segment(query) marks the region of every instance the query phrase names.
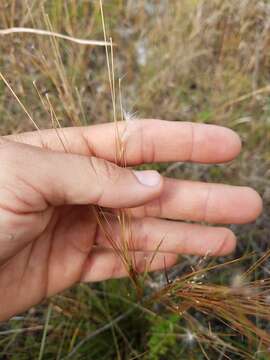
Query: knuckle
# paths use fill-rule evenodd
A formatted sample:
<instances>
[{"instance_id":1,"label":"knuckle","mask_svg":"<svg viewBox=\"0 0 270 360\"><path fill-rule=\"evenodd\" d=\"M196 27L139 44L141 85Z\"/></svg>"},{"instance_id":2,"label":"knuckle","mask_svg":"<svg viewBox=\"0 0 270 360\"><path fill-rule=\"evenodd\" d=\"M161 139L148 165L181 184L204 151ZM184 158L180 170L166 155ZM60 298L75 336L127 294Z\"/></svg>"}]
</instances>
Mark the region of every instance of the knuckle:
<instances>
[{"instance_id":1,"label":"knuckle","mask_svg":"<svg viewBox=\"0 0 270 360\"><path fill-rule=\"evenodd\" d=\"M92 169L95 173L101 183L101 185L104 181L103 179L105 179L105 181L115 182L117 182L121 174L120 173L118 166L108 161L94 157L91 157L90 160Z\"/></svg>"},{"instance_id":2,"label":"knuckle","mask_svg":"<svg viewBox=\"0 0 270 360\"><path fill-rule=\"evenodd\" d=\"M207 222L211 222L211 198L213 190L212 186L210 185L208 185L206 191L205 195L206 195L203 203L202 216L202 221Z\"/></svg>"},{"instance_id":3,"label":"knuckle","mask_svg":"<svg viewBox=\"0 0 270 360\"><path fill-rule=\"evenodd\" d=\"M133 244L133 248L130 250L138 250L143 248L144 249L148 249L149 245L149 235L145 225L145 223L147 220L143 218L139 218L135 220L133 220L132 225L132 232L134 235Z\"/></svg>"},{"instance_id":4,"label":"knuckle","mask_svg":"<svg viewBox=\"0 0 270 360\"><path fill-rule=\"evenodd\" d=\"M96 187L94 203L99 204L102 202L105 196L108 192L111 184L118 182L121 173L116 165L105 160L94 157L90 157L91 176L94 172L95 180L95 187Z\"/></svg>"},{"instance_id":5,"label":"knuckle","mask_svg":"<svg viewBox=\"0 0 270 360\"><path fill-rule=\"evenodd\" d=\"M189 154L187 159L192 162L194 159L194 155L195 151L194 147L195 141L195 128L193 123L192 122L188 123L190 124L190 147Z\"/></svg>"},{"instance_id":6,"label":"knuckle","mask_svg":"<svg viewBox=\"0 0 270 360\"><path fill-rule=\"evenodd\" d=\"M144 125L144 126L141 125L139 129L138 128L139 132L140 154L140 162L143 163L151 163L155 162L156 157L155 150L155 145L153 139L151 135L151 126Z\"/></svg>"}]
</instances>

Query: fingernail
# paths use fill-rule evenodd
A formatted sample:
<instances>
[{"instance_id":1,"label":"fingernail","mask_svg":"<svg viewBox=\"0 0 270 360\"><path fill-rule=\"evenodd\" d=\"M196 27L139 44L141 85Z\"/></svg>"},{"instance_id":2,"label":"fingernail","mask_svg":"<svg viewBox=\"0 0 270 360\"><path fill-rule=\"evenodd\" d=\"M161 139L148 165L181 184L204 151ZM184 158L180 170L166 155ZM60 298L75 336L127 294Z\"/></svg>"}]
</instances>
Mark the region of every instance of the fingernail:
<instances>
[{"instance_id":1,"label":"fingernail","mask_svg":"<svg viewBox=\"0 0 270 360\"><path fill-rule=\"evenodd\" d=\"M142 185L147 186L153 187L158 185L159 184L161 180L161 176L160 175L157 171L148 170L146 171L133 171L135 176Z\"/></svg>"}]
</instances>

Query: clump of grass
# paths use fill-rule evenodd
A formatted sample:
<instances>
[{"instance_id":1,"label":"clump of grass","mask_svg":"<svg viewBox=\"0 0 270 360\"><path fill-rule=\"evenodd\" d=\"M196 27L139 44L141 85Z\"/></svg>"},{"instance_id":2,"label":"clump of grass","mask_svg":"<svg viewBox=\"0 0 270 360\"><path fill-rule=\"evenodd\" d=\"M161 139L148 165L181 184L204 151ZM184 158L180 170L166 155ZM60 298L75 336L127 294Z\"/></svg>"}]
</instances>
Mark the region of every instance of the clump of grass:
<instances>
[{"instance_id":1,"label":"clump of grass","mask_svg":"<svg viewBox=\"0 0 270 360\"><path fill-rule=\"evenodd\" d=\"M217 265L204 266L200 269L194 269L190 272L175 279L152 295L150 301L154 303L157 301L163 305L167 310L184 318L187 324L189 330L189 334L193 334L192 340L198 342L201 347L206 342L210 348L217 350L222 343L223 347L227 342L222 339L222 335L218 336L208 328L207 334L205 331L197 322L192 315L192 311L198 312L207 318L215 319L220 322L232 332L231 336L240 336L246 339L249 345L252 349L260 347L262 352L267 353L270 345L270 334L261 328L254 320L259 319L265 321L269 321L270 278L251 280L250 279L254 272L267 261L269 260L270 252L268 251L265 255L256 262L246 271L241 274L234 283L230 285L209 283L206 279L209 272L216 271L222 271L226 267L241 263L245 257L230 261ZM235 347L234 351L243 358L248 358L253 359L254 353L242 350ZM232 352L230 343L225 346Z\"/></svg>"}]
</instances>

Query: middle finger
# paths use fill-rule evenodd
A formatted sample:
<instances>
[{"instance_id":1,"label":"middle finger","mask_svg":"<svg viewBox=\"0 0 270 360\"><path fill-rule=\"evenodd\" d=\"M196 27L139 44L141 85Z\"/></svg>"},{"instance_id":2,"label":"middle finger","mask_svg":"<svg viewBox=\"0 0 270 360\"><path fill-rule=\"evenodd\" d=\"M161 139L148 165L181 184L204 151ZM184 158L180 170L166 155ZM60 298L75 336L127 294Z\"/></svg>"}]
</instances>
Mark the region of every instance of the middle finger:
<instances>
[{"instance_id":1,"label":"middle finger","mask_svg":"<svg viewBox=\"0 0 270 360\"><path fill-rule=\"evenodd\" d=\"M242 224L255 220L262 210L262 201L258 193L251 188L218 184L212 184L199 182L187 181L165 178L164 189L160 197L142 206L132 209L132 215L136 217L141 217L146 216L164 218L175 220L203 221L211 223L230 224Z\"/></svg>"}]
</instances>

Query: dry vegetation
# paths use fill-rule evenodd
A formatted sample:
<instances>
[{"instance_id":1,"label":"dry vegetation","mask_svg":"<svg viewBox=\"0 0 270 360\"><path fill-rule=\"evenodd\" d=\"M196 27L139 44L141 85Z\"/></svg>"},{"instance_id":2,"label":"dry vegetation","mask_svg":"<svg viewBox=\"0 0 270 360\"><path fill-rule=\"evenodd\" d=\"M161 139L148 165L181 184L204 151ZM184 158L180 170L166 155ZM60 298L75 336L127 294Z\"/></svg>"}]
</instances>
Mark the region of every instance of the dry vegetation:
<instances>
[{"instance_id":1,"label":"dry vegetation","mask_svg":"<svg viewBox=\"0 0 270 360\"><path fill-rule=\"evenodd\" d=\"M136 292L128 281L112 281L92 286L80 285L19 317L0 327L0 357L4 359L63 359L176 359L268 359L269 331L267 306L269 301L269 280L261 281L269 276L268 258L259 266L251 267L265 252L268 247L270 220L268 213L270 206L270 103L269 99L270 1L253 0L183 0L179 1L159 0L113 0L105 2L106 23L116 45L116 77L123 77L123 105L126 113L138 112L140 117L147 117L217 123L231 127L240 133L244 142L244 152L236 163L224 166L196 166L188 164L178 164L171 166L157 165L160 170L177 177L251 185L259 190L265 201L265 212L255 225L233 227L240 239L236 257L253 252L251 256L247 256L229 266L223 266L225 259L218 259L215 265L186 256L172 271L154 275L146 281L142 302L136 303ZM50 103L61 125L101 122L113 120L104 49L28 34L0 35L0 69L41 128L51 127ZM19 26L46 29L86 39L104 39L98 1L30 0L25 1L3 0L0 5L0 28ZM0 122L2 134L32 129L31 124L3 83L0 82ZM216 312L212 312L213 303L224 306L215 306ZM235 321L234 313L241 314ZM45 107L40 99L47 101ZM226 296L227 302L220 301Z\"/></svg>"}]
</instances>

